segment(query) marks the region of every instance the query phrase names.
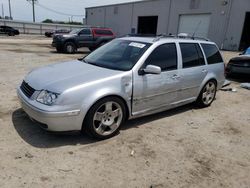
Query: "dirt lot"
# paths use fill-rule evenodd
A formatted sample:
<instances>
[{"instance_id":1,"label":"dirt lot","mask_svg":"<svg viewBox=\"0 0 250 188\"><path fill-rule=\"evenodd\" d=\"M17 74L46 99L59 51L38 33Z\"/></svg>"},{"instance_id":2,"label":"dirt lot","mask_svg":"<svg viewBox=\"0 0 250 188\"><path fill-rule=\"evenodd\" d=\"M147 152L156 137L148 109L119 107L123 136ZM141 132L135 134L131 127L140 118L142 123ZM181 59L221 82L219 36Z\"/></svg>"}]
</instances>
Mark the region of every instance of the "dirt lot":
<instances>
[{"instance_id":1,"label":"dirt lot","mask_svg":"<svg viewBox=\"0 0 250 188\"><path fill-rule=\"evenodd\" d=\"M250 91L240 88L239 83L234 81L230 87L236 88L238 92L231 92L219 91L216 100L210 108L198 109L191 104L177 109L131 121L124 126L119 135L109 140L97 142L79 134L53 134L45 132L29 119L19 106L15 90L17 86L31 69L56 62L74 59L82 56L89 52L83 50L75 55L58 54L50 47L51 39L37 36L21 36L12 38L0 36L0 43L0 182L0 187L108 187L168 188L179 187L225 187L246 188L250 186ZM224 52L226 60L238 53Z\"/></svg>"}]
</instances>

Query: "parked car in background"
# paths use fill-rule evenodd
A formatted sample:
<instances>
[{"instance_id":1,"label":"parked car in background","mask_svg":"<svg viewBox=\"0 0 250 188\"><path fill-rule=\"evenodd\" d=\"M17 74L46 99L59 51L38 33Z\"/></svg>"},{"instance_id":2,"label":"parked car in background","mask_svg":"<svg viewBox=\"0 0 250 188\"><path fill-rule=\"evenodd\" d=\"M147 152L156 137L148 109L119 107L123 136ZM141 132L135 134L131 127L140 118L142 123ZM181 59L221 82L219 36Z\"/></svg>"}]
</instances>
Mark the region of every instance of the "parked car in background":
<instances>
[{"instance_id":1,"label":"parked car in background","mask_svg":"<svg viewBox=\"0 0 250 188\"><path fill-rule=\"evenodd\" d=\"M64 35L55 35L53 38L52 46L56 48L58 52L72 53L76 52L78 48L84 47L88 47L90 51L92 51L115 38L115 35L110 28L106 28L86 27L88 28L77 29L72 31L68 34Z\"/></svg>"},{"instance_id":2,"label":"parked car in background","mask_svg":"<svg viewBox=\"0 0 250 188\"><path fill-rule=\"evenodd\" d=\"M231 59L230 60L226 67L226 75L229 76L236 74L246 74L250 75L250 47L249 47L242 53L237 57L235 57Z\"/></svg>"},{"instance_id":3,"label":"parked car in background","mask_svg":"<svg viewBox=\"0 0 250 188\"><path fill-rule=\"evenodd\" d=\"M19 33L20 35L19 30L13 28L8 26L0 26L0 34L5 34L11 36L19 35Z\"/></svg>"},{"instance_id":4,"label":"parked car in background","mask_svg":"<svg viewBox=\"0 0 250 188\"><path fill-rule=\"evenodd\" d=\"M164 111L173 108L190 103L195 102L202 107L209 107L215 98L217 90L221 88L225 81L223 60L217 46L212 42L207 41L175 38L155 38L133 37L124 37L112 41L99 48L82 59L48 66L34 70L27 75L17 90L18 95L23 109L31 118L41 123L42 128L52 131L65 131L80 130L85 131L92 136L99 139L105 139L115 135L125 120Z\"/></svg>"},{"instance_id":5,"label":"parked car in background","mask_svg":"<svg viewBox=\"0 0 250 188\"><path fill-rule=\"evenodd\" d=\"M54 30L46 31L45 34L46 37L52 37L53 35L60 34L66 34L70 33L70 30L64 29L58 29Z\"/></svg>"}]
</instances>

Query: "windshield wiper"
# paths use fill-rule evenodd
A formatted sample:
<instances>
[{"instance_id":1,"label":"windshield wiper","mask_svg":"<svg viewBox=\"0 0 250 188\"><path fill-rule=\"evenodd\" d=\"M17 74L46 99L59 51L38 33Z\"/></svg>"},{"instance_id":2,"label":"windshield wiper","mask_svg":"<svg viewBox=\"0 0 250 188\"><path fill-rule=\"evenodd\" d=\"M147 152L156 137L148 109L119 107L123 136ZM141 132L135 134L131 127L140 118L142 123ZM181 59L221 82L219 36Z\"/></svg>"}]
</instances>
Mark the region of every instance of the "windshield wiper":
<instances>
[{"instance_id":1,"label":"windshield wiper","mask_svg":"<svg viewBox=\"0 0 250 188\"><path fill-rule=\"evenodd\" d=\"M87 64L91 64L89 62L84 59L86 58L82 58L81 61Z\"/></svg>"}]
</instances>

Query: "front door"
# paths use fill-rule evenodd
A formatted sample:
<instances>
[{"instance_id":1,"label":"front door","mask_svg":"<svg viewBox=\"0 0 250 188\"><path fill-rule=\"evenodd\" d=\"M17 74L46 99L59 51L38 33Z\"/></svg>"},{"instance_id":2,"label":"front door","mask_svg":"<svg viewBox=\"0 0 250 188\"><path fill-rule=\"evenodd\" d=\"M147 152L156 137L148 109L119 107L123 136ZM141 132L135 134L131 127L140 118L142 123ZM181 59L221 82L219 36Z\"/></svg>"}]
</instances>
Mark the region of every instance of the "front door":
<instances>
[{"instance_id":1,"label":"front door","mask_svg":"<svg viewBox=\"0 0 250 188\"><path fill-rule=\"evenodd\" d=\"M138 115L142 113L145 113L165 107L177 101L178 101L178 92L180 88L180 79L178 69L177 53L176 48L176 43L168 43L159 46L151 53L147 59L142 67L142 69L148 65L152 65L159 66L162 70L161 74L149 74L139 75L138 72L134 72L133 86L133 94L132 115Z\"/></svg>"},{"instance_id":2,"label":"front door","mask_svg":"<svg viewBox=\"0 0 250 188\"><path fill-rule=\"evenodd\" d=\"M80 47L87 47L91 44L93 40L93 36L90 29L86 28L87 29L82 29L78 34L78 42Z\"/></svg>"}]
</instances>

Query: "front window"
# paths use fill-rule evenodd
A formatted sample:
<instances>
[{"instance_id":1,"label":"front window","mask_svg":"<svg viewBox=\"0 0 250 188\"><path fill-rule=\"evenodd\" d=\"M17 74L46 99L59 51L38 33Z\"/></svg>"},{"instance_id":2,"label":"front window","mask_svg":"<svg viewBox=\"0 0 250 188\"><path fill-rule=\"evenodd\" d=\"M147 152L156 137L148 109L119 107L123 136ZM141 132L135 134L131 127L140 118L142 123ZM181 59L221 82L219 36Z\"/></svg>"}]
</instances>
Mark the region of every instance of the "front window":
<instances>
[{"instance_id":1,"label":"front window","mask_svg":"<svg viewBox=\"0 0 250 188\"><path fill-rule=\"evenodd\" d=\"M149 47L152 44L148 43L140 42L124 40L116 39L105 45L99 48L93 52L83 59L87 63L106 68L117 70L126 71L132 69L133 67L139 59Z\"/></svg>"},{"instance_id":2,"label":"front window","mask_svg":"<svg viewBox=\"0 0 250 188\"><path fill-rule=\"evenodd\" d=\"M149 56L145 62L144 67L145 67L148 65L153 65L158 66L160 67L162 72L165 71L176 70L177 68L177 52L175 43L168 43L157 47Z\"/></svg>"}]
</instances>

